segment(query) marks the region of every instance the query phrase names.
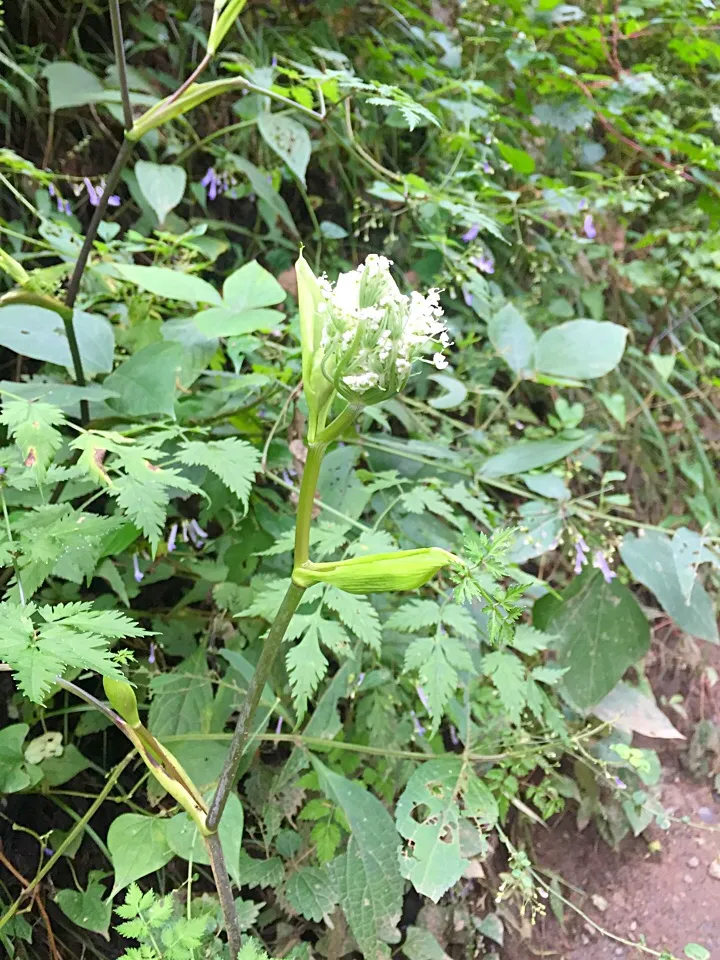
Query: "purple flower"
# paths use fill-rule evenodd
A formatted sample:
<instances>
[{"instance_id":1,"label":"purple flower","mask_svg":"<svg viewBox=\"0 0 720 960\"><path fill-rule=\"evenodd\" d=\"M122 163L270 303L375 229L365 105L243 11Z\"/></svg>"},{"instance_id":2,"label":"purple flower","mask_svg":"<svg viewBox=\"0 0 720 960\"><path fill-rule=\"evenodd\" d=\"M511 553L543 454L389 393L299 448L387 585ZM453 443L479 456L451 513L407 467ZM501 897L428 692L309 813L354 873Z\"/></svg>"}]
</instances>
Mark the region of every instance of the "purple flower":
<instances>
[{"instance_id":1,"label":"purple flower","mask_svg":"<svg viewBox=\"0 0 720 960\"><path fill-rule=\"evenodd\" d=\"M0 467L0 475L4 474L6 472L6 468L4 467Z\"/></svg>"},{"instance_id":2,"label":"purple flower","mask_svg":"<svg viewBox=\"0 0 720 960\"><path fill-rule=\"evenodd\" d=\"M93 185L89 178L85 177L83 180L88 196L88 200L93 207L97 207L104 194L106 186L105 180L103 178L97 187ZM108 206L116 207L120 205L121 201L120 197L116 195L111 195L108 199Z\"/></svg>"},{"instance_id":3,"label":"purple flower","mask_svg":"<svg viewBox=\"0 0 720 960\"><path fill-rule=\"evenodd\" d=\"M460 742L457 733L455 726L451 724L449 728L449 734L451 742L453 746L458 746Z\"/></svg>"},{"instance_id":4,"label":"purple flower","mask_svg":"<svg viewBox=\"0 0 720 960\"><path fill-rule=\"evenodd\" d=\"M587 238L591 240L596 239L597 232L594 223L592 214L589 213L585 215L583 223L583 230Z\"/></svg>"},{"instance_id":5,"label":"purple flower","mask_svg":"<svg viewBox=\"0 0 720 960\"><path fill-rule=\"evenodd\" d=\"M472 307L474 297L470 290L466 287L463 287L462 290L463 299L467 307Z\"/></svg>"},{"instance_id":6,"label":"purple flower","mask_svg":"<svg viewBox=\"0 0 720 960\"><path fill-rule=\"evenodd\" d=\"M574 572L576 575L581 573L583 567L587 561L587 555L590 549L581 535L576 542L576 555L575 559Z\"/></svg>"},{"instance_id":7,"label":"purple flower","mask_svg":"<svg viewBox=\"0 0 720 960\"><path fill-rule=\"evenodd\" d=\"M588 203L586 199L585 198L581 198L578 203L577 207L578 211L582 211L588 208Z\"/></svg>"},{"instance_id":8,"label":"purple flower","mask_svg":"<svg viewBox=\"0 0 720 960\"><path fill-rule=\"evenodd\" d=\"M50 857L54 856L54 850L47 846L43 848L43 852L45 856Z\"/></svg>"},{"instance_id":9,"label":"purple flower","mask_svg":"<svg viewBox=\"0 0 720 960\"><path fill-rule=\"evenodd\" d=\"M618 789L623 790L627 788L627 786L620 778L616 776L614 780L615 785Z\"/></svg>"},{"instance_id":10,"label":"purple flower","mask_svg":"<svg viewBox=\"0 0 720 960\"><path fill-rule=\"evenodd\" d=\"M155 664L156 660L156 647L155 643L151 641L149 650L148 659L149 664Z\"/></svg>"},{"instance_id":11,"label":"purple flower","mask_svg":"<svg viewBox=\"0 0 720 960\"><path fill-rule=\"evenodd\" d=\"M271 64L272 67L276 67L278 62L277 56L273 55L272 57Z\"/></svg>"},{"instance_id":12,"label":"purple flower","mask_svg":"<svg viewBox=\"0 0 720 960\"><path fill-rule=\"evenodd\" d=\"M63 198L59 191L55 187L51 182L48 187L48 194L51 198L55 198L57 210L58 212L70 215L71 212L69 202Z\"/></svg>"},{"instance_id":13,"label":"purple flower","mask_svg":"<svg viewBox=\"0 0 720 960\"><path fill-rule=\"evenodd\" d=\"M209 167L204 176L200 182L202 186L206 187L207 191L208 199L212 201L216 199L218 193L222 193L223 187L223 183L213 167Z\"/></svg>"},{"instance_id":14,"label":"purple flower","mask_svg":"<svg viewBox=\"0 0 720 960\"><path fill-rule=\"evenodd\" d=\"M167 547L168 553L173 552L176 547L176 542L178 530L178 524L174 522L171 527L169 535L167 541Z\"/></svg>"},{"instance_id":15,"label":"purple flower","mask_svg":"<svg viewBox=\"0 0 720 960\"><path fill-rule=\"evenodd\" d=\"M281 731L283 723L283 718L281 715L278 719L276 726L276 735L279 735Z\"/></svg>"},{"instance_id":16,"label":"purple flower","mask_svg":"<svg viewBox=\"0 0 720 960\"><path fill-rule=\"evenodd\" d=\"M490 174L494 173L494 170L489 161L485 160L483 164L483 170L486 174Z\"/></svg>"},{"instance_id":17,"label":"purple flower","mask_svg":"<svg viewBox=\"0 0 720 960\"><path fill-rule=\"evenodd\" d=\"M424 736L426 731L425 727L421 724L414 711L411 711L415 732L420 737Z\"/></svg>"},{"instance_id":18,"label":"purple flower","mask_svg":"<svg viewBox=\"0 0 720 960\"><path fill-rule=\"evenodd\" d=\"M487 274L493 274L495 269L494 260L489 256L482 255L479 257L473 257L470 262L480 271Z\"/></svg>"},{"instance_id":19,"label":"purple flower","mask_svg":"<svg viewBox=\"0 0 720 960\"><path fill-rule=\"evenodd\" d=\"M365 672L360 672L362 673L359 673L357 678L356 685L359 687L363 682L365 678Z\"/></svg>"},{"instance_id":20,"label":"purple flower","mask_svg":"<svg viewBox=\"0 0 720 960\"><path fill-rule=\"evenodd\" d=\"M606 558L602 550L596 550L594 554L593 567L601 571L606 583L611 583L618 575L610 569Z\"/></svg>"},{"instance_id":21,"label":"purple flower","mask_svg":"<svg viewBox=\"0 0 720 960\"><path fill-rule=\"evenodd\" d=\"M140 583L144 578L144 573L140 569L137 554L133 554L133 564L134 578L137 583Z\"/></svg>"},{"instance_id":22,"label":"purple flower","mask_svg":"<svg viewBox=\"0 0 720 960\"><path fill-rule=\"evenodd\" d=\"M416 685L415 689L420 700L425 710L429 712L429 701L427 696L422 686Z\"/></svg>"},{"instance_id":23,"label":"purple flower","mask_svg":"<svg viewBox=\"0 0 720 960\"><path fill-rule=\"evenodd\" d=\"M462 236L462 240L467 243L474 241L478 235L480 230L480 224L473 224Z\"/></svg>"}]
</instances>

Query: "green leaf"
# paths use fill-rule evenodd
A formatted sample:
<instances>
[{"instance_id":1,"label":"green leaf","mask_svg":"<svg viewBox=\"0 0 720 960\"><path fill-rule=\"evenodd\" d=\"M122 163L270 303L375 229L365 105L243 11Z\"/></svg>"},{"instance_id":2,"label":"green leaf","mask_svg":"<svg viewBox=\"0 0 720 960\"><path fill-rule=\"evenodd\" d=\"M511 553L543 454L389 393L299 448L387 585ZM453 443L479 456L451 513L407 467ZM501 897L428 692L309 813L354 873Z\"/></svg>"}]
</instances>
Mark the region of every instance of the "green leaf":
<instances>
[{"instance_id":1,"label":"green leaf","mask_svg":"<svg viewBox=\"0 0 720 960\"><path fill-rule=\"evenodd\" d=\"M7 794L23 790L36 782L41 776L40 772L35 769L27 767L23 749L23 744L30 727L26 724L13 724L0 729L0 794ZM4 656L2 652L2 643L0 640L0 656Z\"/></svg>"},{"instance_id":2,"label":"green leaf","mask_svg":"<svg viewBox=\"0 0 720 960\"><path fill-rule=\"evenodd\" d=\"M710 952L702 945L695 943L687 943L684 948L684 952L688 960L710 960L711 956Z\"/></svg>"},{"instance_id":3,"label":"green leaf","mask_svg":"<svg viewBox=\"0 0 720 960\"><path fill-rule=\"evenodd\" d=\"M0 606L0 657L11 666L20 689L30 700L40 703L48 692L57 674L62 674L67 667L88 668L115 679L124 679L112 657L109 647L109 640L125 637L143 637L147 632L125 615L111 610L92 610L92 603L80 602L41 607L38 611L32 603L23 607L7 601ZM31 617L36 611L43 622L34 625Z\"/></svg>"},{"instance_id":4,"label":"green leaf","mask_svg":"<svg viewBox=\"0 0 720 960\"><path fill-rule=\"evenodd\" d=\"M507 163L517 172L524 175L531 175L535 170L535 160L526 151L511 146L500 141L497 145L500 154Z\"/></svg>"},{"instance_id":5,"label":"green leaf","mask_svg":"<svg viewBox=\"0 0 720 960\"><path fill-rule=\"evenodd\" d=\"M431 931L422 927L414 926L408 926L405 939L402 948L402 953L410 960L450 960L449 956L443 949Z\"/></svg>"},{"instance_id":6,"label":"green leaf","mask_svg":"<svg viewBox=\"0 0 720 960\"><path fill-rule=\"evenodd\" d=\"M440 607L435 601L426 599L413 599L405 603L390 616L386 623L388 629L411 633L420 632L430 627L435 627L440 620Z\"/></svg>"},{"instance_id":7,"label":"green leaf","mask_svg":"<svg viewBox=\"0 0 720 960\"><path fill-rule=\"evenodd\" d=\"M636 688L621 681L597 704L592 709L593 714L601 720L608 722L618 729L632 734L636 732L644 736L659 739L684 739L683 735L676 729L655 702Z\"/></svg>"},{"instance_id":8,"label":"green leaf","mask_svg":"<svg viewBox=\"0 0 720 960\"><path fill-rule=\"evenodd\" d=\"M284 878L283 861L278 857L272 857L266 860L253 858L241 850L239 866L240 887L269 887L274 888L280 885Z\"/></svg>"},{"instance_id":9,"label":"green leaf","mask_svg":"<svg viewBox=\"0 0 720 960\"><path fill-rule=\"evenodd\" d=\"M458 639L438 631L434 636L418 638L411 643L405 652L404 671L417 671L419 682L424 688L428 701L428 708L435 730L442 717L444 709L459 684L458 670L474 673L474 667L469 653Z\"/></svg>"},{"instance_id":10,"label":"green leaf","mask_svg":"<svg viewBox=\"0 0 720 960\"><path fill-rule=\"evenodd\" d=\"M290 876L286 886L285 896L291 907L306 919L316 922L321 922L325 916L330 914L338 901L338 893L333 887L329 873L324 867L302 867Z\"/></svg>"},{"instance_id":11,"label":"green leaf","mask_svg":"<svg viewBox=\"0 0 720 960\"><path fill-rule=\"evenodd\" d=\"M276 305L284 302L287 295L285 290L273 276L255 260L245 264L228 276L223 285L223 297L224 305L238 313Z\"/></svg>"},{"instance_id":12,"label":"green leaf","mask_svg":"<svg viewBox=\"0 0 720 960\"><path fill-rule=\"evenodd\" d=\"M536 344L536 336L522 315L512 304L508 303L492 316L488 323L488 336L495 350L516 374L521 375L533 369L533 357Z\"/></svg>"},{"instance_id":13,"label":"green leaf","mask_svg":"<svg viewBox=\"0 0 720 960\"><path fill-rule=\"evenodd\" d=\"M174 209L182 200L185 190L187 178L186 172L182 167L169 164L159 164L144 160L140 160L135 163L134 172L140 189L145 199L156 215L161 227L170 211Z\"/></svg>"},{"instance_id":14,"label":"green leaf","mask_svg":"<svg viewBox=\"0 0 720 960\"><path fill-rule=\"evenodd\" d=\"M293 700L298 716L298 724L302 721L306 713L309 699L314 693L327 670L328 662L320 648L319 642L320 634L317 624L313 622L306 630L302 640L286 653L286 664L289 676ZM294 621L302 620L296 615Z\"/></svg>"},{"instance_id":15,"label":"green leaf","mask_svg":"<svg viewBox=\"0 0 720 960\"><path fill-rule=\"evenodd\" d=\"M545 630L558 638L557 665L568 669L561 682L561 689L573 705L582 710L591 709L613 689L628 667L639 660L649 649L650 633L646 618L630 591L616 580L607 584L599 570L589 570L576 578L563 594L564 602L556 608Z\"/></svg>"},{"instance_id":16,"label":"green leaf","mask_svg":"<svg viewBox=\"0 0 720 960\"><path fill-rule=\"evenodd\" d=\"M438 384L445 391L440 397L434 397L429 400L429 405L435 409L442 410L448 410L458 408L466 399L468 394L468 390L462 382L454 377L444 374L431 374L428 379Z\"/></svg>"},{"instance_id":17,"label":"green leaf","mask_svg":"<svg viewBox=\"0 0 720 960\"><path fill-rule=\"evenodd\" d=\"M152 678L150 685L152 696L147 724L152 733L161 740L166 736L173 736L189 733L209 733L213 706L212 684L208 672L204 646L200 646L195 652L176 667L172 672L160 674Z\"/></svg>"},{"instance_id":18,"label":"green leaf","mask_svg":"<svg viewBox=\"0 0 720 960\"><path fill-rule=\"evenodd\" d=\"M177 382L182 368L183 350L181 345L172 340L148 345L126 360L104 381L104 385L119 395L107 402L119 413L129 416L145 416L155 414L164 414L173 418Z\"/></svg>"},{"instance_id":19,"label":"green leaf","mask_svg":"<svg viewBox=\"0 0 720 960\"><path fill-rule=\"evenodd\" d=\"M59 61L47 64L41 73L48 80L48 90L51 113L64 108L83 106L101 101L105 98L106 92L100 80L91 72L75 63Z\"/></svg>"},{"instance_id":20,"label":"green leaf","mask_svg":"<svg viewBox=\"0 0 720 960\"><path fill-rule=\"evenodd\" d=\"M86 890L62 889L58 890L55 896L55 901L66 916L74 923L83 929L100 934L109 940L108 931L112 914L112 898L104 899L106 891L100 880L105 874L101 871L90 871L88 878L88 884Z\"/></svg>"},{"instance_id":21,"label":"green leaf","mask_svg":"<svg viewBox=\"0 0 720 960\"><path fill-rule=\"evenodd\" d=\"M18 443L24 462L42 475L50 463L55 452L63 442L62 434L55 427L64 426L66 422L64 415L58 408L43 402L32 403L4 399L0 418L0 422L8 427L9 435Z\"/></svg>"},{"instance_id":22,"label":"green leaf","mask_svg":"<svg viewBox=\"0 0 720 960\"><path fill-rule=\"evenodd\" d=\"M166 839L166 828L167 822L152 815L148 816L140 814L129 813L120 815L111 824L108 832L107 843L115 875L111 898L134 881L162 868L173 858L173 852Z\"/></svg>"},{"instance_id":23,"label":"green leaf","mask_svg":"<svg viewBox=\"0 0 720 960\"><path fill-rule=\"evenodd\" d=\"M334 822L328 821L322 821L315 824L311 832L310 837L311 843L315 845L315 851L318 861L322 864L326 863L334 857L341 840L341 833L339 828Z\"/></svg>"},{"instance_id":24,"label":"green leaf","mask_svg":"<svg viewBox=\"0 0 720 960\"><path fill-rule=\"evenodd\" d=\"M628 332L626 328L614 323L580 319L561 324L545 332L539 339L535 352L535 365L537 370L544 374L558 377L582 380L604 376L618 365L623 355Z\"/></svg>"},{"instance_id":25,"label":"green leaf","mask_svg":"<svg viewBox=\"0 0 720 960\"><path fill-rule=\"evenodd\" d=\"M288 116L263 111L258 117L257 124L259 132L268 145L287 165L292 173L305 185L305 176L311 153L311 143L309 135L306 129L302 124Z\"/></svg>"},{"instance_id":26,"label":"green leaf","mask_svg":"<svg viewBox=\"0 0 720 960\"><path fill-rule=\"evenodd\" d=\"M569 440L555 439L519 441L510 445L485 461L480 468L478 477L499 478L507 475L522 473L553 463L566 457L588 442L590 435L584 434L576 438Z\"/></svg>"},{"instance_id":27,"label":"green leaf","mask_svg":"<svg viewBox=\"0 0 720 960\"><path fill-rule=\"evenodd\" d=\"M233 791L229 794L227 804L218 829L228 872L238 886L241 884L239 871L244 823L243 807L237 794ZM210 865L210 860L206 845L196 825L186 812L182 812L169 819L166 823L166 836L169 846L176 855L187 861L191 860L195 863Z\"/></svg>"},{"instance_id":28,"label":"green leaf","mask_svg":"<svg viewBox=\"0 0 720 960\"><path fill-rule=\"evenodd\" d=\"M497 691L504 709L512 722L519 723L526 700L526 671L520 659L512 653L504 650L497 650L488 654L483 658L482 665L483 673L491 679Z\"/></svg>"},{"instance_id":29,"label":"green leaf","mask_svg":"<svg viewBox=\"0 0 720 960\"><path fill-rule=\"evenodd\" d=\"M623 561L631 571L633 577L654 593L663 608L681 629L700 639L716 643L720 641L712 600L700 582L696 578L688 596L679 577L671 540L658 531L643 531L643 536L626 535L621 542L620 551Z\"/></svg>"},{"instance_id":30,"label":"green leaf","mask_svg":"<svg viewBox=\"0 0 720 960\"><path fill-rule=\"evenodd\" d=\"M459 880L469 863L461 854L461 832L463 821L470 820L470 826L477 831L481 824L493 825L500 814L494 797L462 757L449 756L423 763L415 770L397 803L396 812L397 829L407 842L399 856L400 868L404 877L410 880L417 891L435 902Z\"/></svg>"},{"instance_id":31,"label":"green leaf","mask_svg":"<svg viewBox=\"0 0 720 960\"><path fill-rule=\"evenodd\" d=\"M367 598L342 591L331 585L326 590L323 596L323 603L337 613L343 624L355 634L359 640L375 651L379 653L382 633L378 614L372 604Z\"/></svg>"},{"instance_id":32,"label":"green leaf","mask_svg":"<svg viewBox=\"0 0 720 960\"><path fill-rule=\"evenodd\" d=\"M164 267L154 266L142 266L131 264L115 264L114 268L121 278L136 285L141 289L163 298L190 303L207 303L219 306L223 303L220 294L208 282L194 275Z\"/></svg>"},{"instance_id":33,"label":"green leaf","mask_svg":"<svg viewBox=\"0 0 720 960\"><path fill-rule=\"evenodd\" d=\"M69 744L64 747L62 754L56 757L50 757L42 761L39 766L43 776L44 783L51 787L62 785L85 770L90 766L90 762L78 749L74 744Z\"/></svg>"},{"instance_id":34,"label":"green leaf","mask_svg":"<svg viewBox=\"0 0 720 960\"><path fill-rule=\"evenodd\" d=\"M396 943L399 938L397 927L402 908L403 884L397 861L398 836L390 816L383 805L357 782L351 781L329 770L316 758L312 756L312 762L318 774L320 787L327 797L342 808L351 830L351 838L345 854L337 858L328 865L339 896L339 900L360 950L366 958L376 960L383 943Z\"/></svg>"},{"instance_id":35,"label":"green leaf","mask_svg":"<svg viewBox=\"0 0 720 960\"><path fill-rule=\"evenodd\" d=\"M73 371L73 362L63 322L60 316L54 311L35 306L18 304L0 307L0 345L26 357L55 364ZM103 317L76 310L73 315L73 323L85 374L91 376L112 370L114 342L111 324Z\"/></svg>"},{"instance_id":36,"label":"green leaf","mask_svg":"<svg viewBox=\"0 0 720 960\"><path fill-rule=\"evenodd\" d=\"M238 498L247 510L252 483L260 467L260 454L249 442L234 437L220 440L202 441L188 441L181 446L178 456L182 463L204 466L217 475L220 479Z\"/></svg>"}]
</instances>

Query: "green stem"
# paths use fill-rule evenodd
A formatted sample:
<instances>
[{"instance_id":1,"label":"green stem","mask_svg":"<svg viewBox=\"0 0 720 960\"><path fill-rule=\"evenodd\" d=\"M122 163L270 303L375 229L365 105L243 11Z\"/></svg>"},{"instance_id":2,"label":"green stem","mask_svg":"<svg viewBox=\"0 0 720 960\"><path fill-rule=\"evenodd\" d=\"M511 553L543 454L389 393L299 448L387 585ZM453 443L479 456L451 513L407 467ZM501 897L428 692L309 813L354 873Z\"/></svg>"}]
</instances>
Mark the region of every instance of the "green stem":
<instances>
[{"instance_id":1,"label":"green stem","mask_svg":"<svg viewBox=\"0 0 720 960\"><path fill-rule=\"evenodd\" d=\"M110 14L115 58L122 101L124 125L126 130L130 130L133 125L133 117L128 85L120 7L120 0L111 0L109 10Z\"/></svg>"},{"instance_id":2,"label":"green stem","mask_svg":"<svg viewBox=\"0 0 720 960\"><path fill-rule=\"evenodd\" d=\"M239 711L235 729L228 753L206 820L207 827L211 831L217 830L228 798L233 788L239 764L251 735L252 719L258 707L263 689L280 648L287 629L304 593L304 589L291 582L266 639L252 678L248 686L247 693Z\"/></svg>"},{"instance_id":3,"label":"green stem","mask_svg":"<svg viewBox=\"0 0 720 960\"><path fill-rule=\"evenodd\" d=\"M294 566L301 566L309 560L309 546L310 530L314 505L314 498L323 457L328 443L321 442L309 444L299 495L296 524Z\"/></svg>"}]
</instances>

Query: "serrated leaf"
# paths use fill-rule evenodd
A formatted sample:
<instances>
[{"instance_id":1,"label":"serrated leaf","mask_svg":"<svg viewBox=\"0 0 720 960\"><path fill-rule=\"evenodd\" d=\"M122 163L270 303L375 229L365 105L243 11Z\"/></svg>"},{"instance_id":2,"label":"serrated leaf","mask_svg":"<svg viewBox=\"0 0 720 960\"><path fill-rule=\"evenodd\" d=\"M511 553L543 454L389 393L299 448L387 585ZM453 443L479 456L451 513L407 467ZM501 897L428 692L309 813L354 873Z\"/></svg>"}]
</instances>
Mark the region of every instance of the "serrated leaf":
<instances>
[{"instance_id":1,"label":"serrated leaf","mask_svg":"<svg viewBox=\"0 0 720 960\"><path fill-rule=\"evenodd\" d=\"M502 650L497 650L486 655L483 659L483 671L486 676L490 677L504 707L513 722L519 723L526 700L526 672L523 664L517 656L510 652Z\"/></svg>"},{"instance_id":2,"label":"serrated leaf","mask_svg":"<svg viewBox=\"0 0 720 960\"><path fill-rule=\"evenodd\" d=\"M274 888L280 885L284 878L283 861L278 857L274 857L264 860L250 857L246 852L241 850L239 862L239 875L240 885L244 887L269 887Z\"/></svg>"},{"instance_id":3,"label":"serrated leaf","mask_svg":"<svg viewBox=\"0 0 720 960\"><path fill-rule=\"evenodd\" d=\"M169 499L168 491L162 486L158 484L142 482L137 477L125 476L115 481L111 495L117 498L118 505L127 518L137 526L150 541L154 552L160 540L165 524Z\"/></svg>"},{"instance_id":4,"label":"serrated leaf","mask_svg":"<svg viewBox=\"0 0 720 960\"><path fill-rule=\"evenodd\" d=\"M183 444L178 454L179 459L185 464L205 466L219 477L222 482L238 497L246 509L253 481L260 466L260 454L251 444L238 438L227 438L222 440L200 441L190 441Z\"/></svg>"},{"instance_id":5,"label":"serrated leaf","mask_svg":"<svg viewBox=\"0 0 720 960\"><path fill-rule=\"evenodd\" d=\"M469 653L458 639L449 635L438 631L434 637L422 637L414 640L405 652L404 671L417 671L419 680L427 696L429 712L436 730L445 708L459 684L458 670L474 672L474 667Z\"/></svg>"},{"instance_id":6,"label":"serrated leaf","mask_svg":"<svg viewBox=\"0 0 720 960\"><path fill-rule=\"evenodd\" d=\"M306 919L317 922L321 922L325 916L331 913L338 900L338 895L332 884L327 870L323 867L302 867L289 878L285 891L285 896L292 907Z\"/></svg>"},{"instance_id":7,"label":"serrated leaf","mask_svg":"<svg viewBox=\"0 0 720 960\"><path fill-rule=\"evenodd\" d=\"M379 617L371 602L366 598L339 590L335 586L331 586L325 591L322 602L336 612L343 624L355 634L359 640L377 652L380 652L380 642L382 634Z\"/></svg>"},{"instance_id":8,"label":"serrated leaf","mask_svg":"<svg viewBox=\"0 0 720 960\"><path fill-rule=\"evenodd\" d=\"M62 443L62 435L56 428L65 425L66 421L64 414L56 407L41 401L29 402L4 399L0 422L6 425L9 433L19 446L26 466L34 468L42 475L49 464L54 453Z\"/></svg>"},{"instance_id":9,"label":"serrated leaf","mask_svg":"<svg viewBox=\"0 0 720 960\"><path fill-rule=\"evenodd\" d=\"M403 885L397 861L398 836L391 818L384 806L357 782L349 780L331 771L313 756L313 765L318 773L321 789L330 800L342 807L351 830L351 837L346 853L327 865L339 893L339 901L360 949L367 960L376 960L383 943L395 943L399 938L397 927L402 907Z\"/></svg>"},{"instance_id":10,"label":"serrated leaf","mask_svg":"<svg viewBox=\"0 0 720 960\"><path fill-rule=\"evenodd\" d=\"M405 603L392 614L386 623L386 628L403 632L415 633L437 625L440 617L440 607L435 601L422 599L414 599Z\"/></svg>"},{"instance_id":11,"label":"serrated leaf","mask_svg":"<svg viewBox=\"0 0 720 960\"><path fill-rule=\"evenodd\" d=\"M328 661L320 649L318 627L312 623L307 630L302 640L288 651L286 655L286 664L289 676L293 700L298 716L298 724L302 721L306 713L309 699L314 693L327 670Z\"/></svg>"}]
</instances>

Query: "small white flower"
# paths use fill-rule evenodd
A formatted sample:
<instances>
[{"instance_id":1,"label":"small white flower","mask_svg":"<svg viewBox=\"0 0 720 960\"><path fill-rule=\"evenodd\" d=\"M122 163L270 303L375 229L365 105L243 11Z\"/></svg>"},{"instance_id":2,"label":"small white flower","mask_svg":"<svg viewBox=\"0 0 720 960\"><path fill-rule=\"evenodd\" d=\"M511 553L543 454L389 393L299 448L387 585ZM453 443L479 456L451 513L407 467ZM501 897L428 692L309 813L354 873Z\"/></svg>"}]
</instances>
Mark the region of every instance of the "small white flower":
<instances>
[{"instance_id":1,"label":"small white flower","mask_svg":"<svg viewBox=\"0 0 720 960\"><path fill-rule=\"evenodd\" d=\"M443 354L439 353L435 353L433 357L433 363L438 370L442 370L448 367L448 360Z\"/></svg>"}]
</instances>

